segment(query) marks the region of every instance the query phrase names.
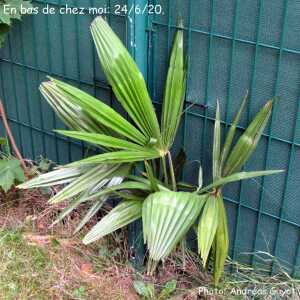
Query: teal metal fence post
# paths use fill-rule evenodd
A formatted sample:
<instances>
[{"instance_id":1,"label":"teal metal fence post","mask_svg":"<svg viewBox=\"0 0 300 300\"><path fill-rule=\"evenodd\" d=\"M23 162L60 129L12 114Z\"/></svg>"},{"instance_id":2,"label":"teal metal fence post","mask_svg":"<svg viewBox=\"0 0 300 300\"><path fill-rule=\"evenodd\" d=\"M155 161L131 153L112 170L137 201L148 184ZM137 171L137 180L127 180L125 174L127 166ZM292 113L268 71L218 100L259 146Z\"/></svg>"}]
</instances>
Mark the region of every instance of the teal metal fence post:
<instances>
[{"instance_id":1,"label":"teal metal fence post","mask_svg":"<svg viewBox=\"0 0 300 300\"><path fill-rule=\"evenodd\" d=\"M130 13L128 16L128 25L127 29L128 43L128 48L135 60L146 81L147 81L147 27L148 19L147 9L143 10L148 4L148 0L128 0L127 5L128 10ZM131 260L136 268L141 268L143 264L144 256L144 247L142 231L142 223L140 220L135 222L129 226L129 244L131 256ZM145 13L141 12L145 11Z\"/></svg>"}]
</instances>

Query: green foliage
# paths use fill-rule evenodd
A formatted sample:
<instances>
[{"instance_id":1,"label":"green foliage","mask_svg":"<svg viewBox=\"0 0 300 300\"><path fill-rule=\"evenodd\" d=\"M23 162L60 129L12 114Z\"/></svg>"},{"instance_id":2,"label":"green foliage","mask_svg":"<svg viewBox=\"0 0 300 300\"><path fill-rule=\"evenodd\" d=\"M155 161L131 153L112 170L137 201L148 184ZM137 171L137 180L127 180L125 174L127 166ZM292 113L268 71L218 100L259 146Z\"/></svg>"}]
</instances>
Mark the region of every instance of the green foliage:
<instances>
[{"instance_id":1,"label":"green foliage","mask_svg":"<svg viewBox=\"0 0 300 300\"><path fill-rule=\"evenodd\" d=\"M183 44L183 30L178 30L175 37L173 48L170 60L170 64L167 76L165 90L164 100L163 105L161 125L162 131L162 137L163 143L168 150L172 146L181 118L182 111L184 100L186 85L186 70L184 69Z\"/></svg>"},{"instance_id":2,"label":"green foliage","mask_svg":"<svg viewBox=\"0 0 300 300\"><path fill-rule=\"evenodd\" d=\"M86 292L85 287L81 286L80 287L75 289L73 293L73 297L76 299L86 299Z\"/></svg>"},{"instance_id":3,"label":"green foliage","mask_svg":"<svg viewBox=\"0 0 300 300\"><path fill-rule=\"evenodd\" d=\"M138 200L127 200L129 201L124 201L118 205L108 214L99 222L98 222L84 238L83 243L87 244L92 242L106 235L115 231L140 218L142 214L142 202Z\"/></svg>"},{"instance_id":4,"label":"green foliage","mask_svg":"<svg viewBox=\"0 0 300 300\"><path fill-rule=\"evenodd\" d=\"M229 241L227 220L222 193L222 187L228 183L260 176L269 175L281 172L281 170L260 171L246 172L239 172L254 151L267 124L271 113L273 101L268 101L264 107L259 111L253 120L234 146L231 152L230 151L235 134L238 121L246 102L247 97L245 97L241 107L227 135L222 152L220 150L221 144L220 121L220 112L218 102L216 112L213 149L213 182L207 186L199 190L199 188L197 193L208 196L207 200L204 206L203 212L200 216L197 233L198 243L198 251L203 260L205 266L210 254L214 262L214 282L217 286L223 271L226 258L228 254Z\"/></svg>"},{"instance_id":5,"label":"green foliage","mask_svg":"<svg viewBox=\"0 0 300 300\"><path fill-rule=\"evenodd\" d=\"M273 100L269 100L265 105L259 112L254 119L247 128L234 147L231 152L225 164L224 170L223 172L224 176L230 175L240 170L244 165L256 148L262 134L267 124L272 111Z\"/></svg>"},{"instance_id":6,"label":"green foliage","mask_svg":"<svg viewBox=\"0 0 300 300\"><path fill-rule=\"evenodd\" d=\"M206 200L206 197L200 196L194 193L167 191L151 193L144 201L142 215L143 224L144 240L148 247L149 251L149 256L151 260L158 261L168 256L173 249L184 236L194 223L199 214L202 207ZM149 270L150 274L152 271L150 268Z\"/></svg>"},{"instance_id":7,"label":"green foliage","mask_svg":"<svg viewBox=\"0 0 300 300\"><path fill-rule=\"evenodd\" d=\"M144 283L146 282L136 280L133 284L135 290L139 295L143 297L143 299L150 300L155 300L153 299L162 300L170 299L171 294L176 290L177 282L176 280L171 280L166 283L165 284L161 291L158 294L155 290L155 288L153 283Z\"/></svg>"},{"instance_id":8,"label":"green foliage","mask_svg":"<svg viewBox=\"0 0 300 300\"><path fill-rule=\"evenodd\" d=\"M9 141L7 137L0 137L0 152L3 157L7 157L11 156L11 151Z\"/></svg>"},{"instance_id":9,"label":"green foliage","mask_svg":"<svg viewBox=\"0 0 300 300\"><path fill-rule=\"evenodd\" d=\"M0 186L4 192L6 192L12 188L16 183L21 183L25 181L25 178L24 171L21 166L19 160L18 160L14 158L10 158L8 159L4 159L0 160Z\"/></svg>"},{"instance_id":10,"label":"green foliage","mask_svg":"<svg viewBox=\"0 0 300 300\"><path fill-rule=\"evenodd\" d=\"M7 139L5 138L1 138L0 136L0 146L3 146L7 144Z\"/></svg>"},{"instance_id":11,"label":"green foliage","mask_svg":"<svg viewBox=\"0 0 300 300\"><path fill-rule=\"evenodd\" d=\"M147 89L144 79L136 64L123 44L118 37L104 20L103 18L96 18L91 27L91 31L103 70L118 100L124 108L141 132L149 141L153 139L157 145L160 145L160 130L158 121L150 98Z\"/></svg>"},{"instance_id":12,"label":"green foliage","mask_svg":"<svg viewBox=\"0 0 300 300\"><path fill-rule=\"evenodd\" d=\"M133 285L136 292L145 299L154 299L155 293L155 289L153 284L151 283L145 283L142 281L134 281Z\"/></svg>"},{"instance_id":13,"label":"green foliage","mask_svg":"<svg viewBox=\"0 0 300 300\"><path fill-rule=\"evenodd\" d=\"M15 158L11 155L8 139L6 138L0 138L0 187L2 191L6 193L7 192L16 184L23 183L25 180L25 176L23 168L21 166L20 161Z\"/></svg>"},{"instance_id":14,"label":"green foliage","mask_svg":"<svg viewBox=\"0 0 300 300\"><path fill-rule=\"evenodd\" d=\"M177 285L177 281L174 279L169 281L164 285L164 286L158 297L158 299L162 299L161 300L165 299L169 299L169 297L176 289Z\"/></svg>"},{"instance_id":15,"label":"green foliage","mask_svg":"<svg viewBox=\"0 0 300 300\"><path fill-rule=\"evenodd\" d=\"M198 231L198 248L202 258L204 266L206 265L210 250L214 240L218 225L218 205L219 199L212 195L208 195L206 200L207 202L203 210L203 215L199 222Z\"/></svg>"},{"instance_id":16,"label":"green foliage","mask_svg":"<svg viewBox=\"0 0 300 300\"><path fill-rule=\"evenodd\" d=\"M7 33L9 32L10 28L12 25L14 20L21 20L22 16L21 9L22 6L25 9L32 7L31 2L32 1L16 0L0 0L0 48L3 47L6 37ZM6 9L5 11L5 7L6 5Z\"/></svg>"},{"instance_id":17,"label":"green foliage","mask_svg":"<svg viewBox=\"0 0 300 300\"><path fill-rule=\"evenodd\" d=\"M124 200L98 222L83 239L86 245L142 217L144 241L147 245L149 255L148 272L153 273L158 262L166 258L185 237L186 233L198 222L197 234L199 253L205 266L210 257L214 261L214 281L217 286L223 272L224 264L228 251L228 232L226 215L221 188L231 182L254 177L275 174L278 170L245 172L241 170L257 146L271 113L273 101L269 101L255 117L236 144L232 146L238 123L246 103L246 96L225 139L223 149L221 143L221 133L220 106L217 102L212 155L212 182L204 187L206 169L199 168L198 187L177 181L186 160L185 154L181 151L173 165L171 150L181 118L186 86L186 71L184 67L183 38L182 29L178 30L175 36L166 82L161 124L161 128L141 73L125 47L117 36L102 18L98 16L91 25L91 30L103 70L118 100L128 114L130 120L126 119L113 109L97 99L70 85L51 78L40 86L41 93L70 130L56 131L66 136L90 143L104 152L61 167L53 171L33 179L19 186L21 188L47 187L60 184L66 184L63 189L50 199L50 203L59 203L69 199L69 204L57 219L61 220L84 202L89 208L85 216L76 229L78 231L97 213L108 198L120 196ZM150 298L155 294L152 287L138 281L135 286L139 293L146 297ZM136 175L130 174L136 166ZM169 291L175 286L170 284Z\"/></svg>"}]
</instances>

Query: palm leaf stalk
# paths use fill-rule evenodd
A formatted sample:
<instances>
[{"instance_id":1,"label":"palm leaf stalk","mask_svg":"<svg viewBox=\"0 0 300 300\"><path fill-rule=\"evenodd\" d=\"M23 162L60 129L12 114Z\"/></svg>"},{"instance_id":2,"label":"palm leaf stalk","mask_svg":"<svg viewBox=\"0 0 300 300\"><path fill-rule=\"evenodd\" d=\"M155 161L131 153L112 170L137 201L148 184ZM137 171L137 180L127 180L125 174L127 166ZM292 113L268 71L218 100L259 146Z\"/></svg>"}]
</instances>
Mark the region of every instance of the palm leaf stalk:
<instances>
[{"instance_id":1,"label":"palm leaf stalk","mask_svg":"<svg viewBox=\"0 0 300 300\"><path fill-rule=\"evenodd\" d=\"M228 232L225 208L221 189L225 184L258 176L276 174L278 170L245 172L241 170L257 146L271 113L273 101L269 101L256 116L234 146L232 146L238 123L246 103L245 98L229 131L222 150L221 143L221 131L220 106L218 101L216 112L213 146L213 178L210 184L203 186L205 171L200 166L198 186L178 182L178 176L185 160L184 151L179 154L178 165L174 165L171 151L181 119L186 88L186 71L184 63L183 31L178 29L175 36L166 80L160 125L141 73L125 47L103 18L99 17L92 22L91 31L104 73L118 100L129 116L129 121L113 109L101 101L75 87L53 78L41 84L39 91L70 130L56 130L59 134L92 144L103 152L58 168L49 173L38 176L19 186L23 189L59 185L63 185L62 189L49 200L50 204L69 200L69 204L55 222L58 222L83 204L89 208L74 232L78 232L93 217L97 216L97 213L110 197L122 198L122 201L94 226L82 240L86 245L141 218L143 225L143 236L149 252L148 272L153 273L158 263L169 255L185 237L188 231L198 222L197 233L199 253L205 266L210 256L214 262L214 281L217 285L222 274L228 250ZM134 167L139 175L131 175Z\"/></svg>"}]
</instances>

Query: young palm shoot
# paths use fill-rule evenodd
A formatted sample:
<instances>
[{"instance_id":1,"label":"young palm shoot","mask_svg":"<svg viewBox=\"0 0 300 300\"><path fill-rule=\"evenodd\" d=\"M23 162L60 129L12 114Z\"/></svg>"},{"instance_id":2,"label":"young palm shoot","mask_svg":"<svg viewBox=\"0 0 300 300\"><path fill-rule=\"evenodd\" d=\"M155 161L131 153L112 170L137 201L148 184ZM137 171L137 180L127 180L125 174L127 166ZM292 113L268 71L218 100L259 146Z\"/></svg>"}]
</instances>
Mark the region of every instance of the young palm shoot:
<instances>
[{"instance_id":1,"label":"young palm shoot","mask_svg":"<svg viewBox=\"0 0 300 300\"><path fill-rule=\"evenodd\" d=\"M255 171L249 172L239 172L254 151L268 122L272 110L273 100L268 101L258 113L245 131L238 140L231 151L232 144L238 123L247 100L246 96L227 134L222 152L220 151L221 137L220 114L219 104L217 101L217 106L214 131L213 154L213 182L207 186L199 190L198 194L203 195L207 195L207 199L204 205L203 211L200 217L197 236L198 240L198 250L205 266L209 257L213 257L214 275L214 282L217 286L223 271L226 258L228 254L228 250L229 242L226 213L222 193L222 187L226 184L236 181L247 179L259 176L269 175L281 172L281 170Z\"/></svg>"}]
</instances>

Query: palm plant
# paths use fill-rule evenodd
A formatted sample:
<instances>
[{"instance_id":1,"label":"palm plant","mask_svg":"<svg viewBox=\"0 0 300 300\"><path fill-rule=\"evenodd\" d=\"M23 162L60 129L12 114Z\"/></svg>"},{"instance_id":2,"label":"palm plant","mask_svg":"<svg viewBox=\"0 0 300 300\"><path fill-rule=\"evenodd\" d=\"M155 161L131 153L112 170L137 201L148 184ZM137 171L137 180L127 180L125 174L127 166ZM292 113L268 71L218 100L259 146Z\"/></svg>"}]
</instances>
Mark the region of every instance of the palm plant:
<instances>
[{"instance_id":1,"label":"palm plant","mask_svg":"<svg viewBox=\"0 0 300 300\"><path fill-rule=\"evenodd\" d=\"M204 265L210 255L213 259L215 284L217 284L223 271L224 265L228 250L228 234L226 216L221 190L224 185L234 181L272 174L279 171L239 172L255 149L271 113L272 99L263 107L232 149L231 147L239 119L246 103L245 99L227 135L224 146L221 153L221 132L219 104L217 105L213 151L213 181L209 186L202 187L202 170L200 173L199 186L178 183L170 149L171 150L181 118L185 94L186 80L186 72L184 63L183 32L179 29L175 36L166 82L160 126L142 75L125 47L103 18L97 17L91 25L91 31L105 75L117 98L130 117L130 122L104 103L82 91L72 86L52 78L47 82L42 83L40 89L45 98L70 130L57 130L58 133L90 143L101 148L104 152L58 168L50 173L39 176L19 186L24 189L64 184L68 184L50 199L50 203L58 203L69 199L69 204L56 221L58 222L83 203L91 206L76 229L78 231L97 213L108 198L115 197L122 198L121 202L96 224L83 239L84 244L88 244L142 217L144 239L149 251L148 273L152 273L158 261L165 259L193 226L198 221L197 233L199 249ZM133 168L142 164L144 168L136 175L132 175Z\"/></svg>"}]
</instances>

